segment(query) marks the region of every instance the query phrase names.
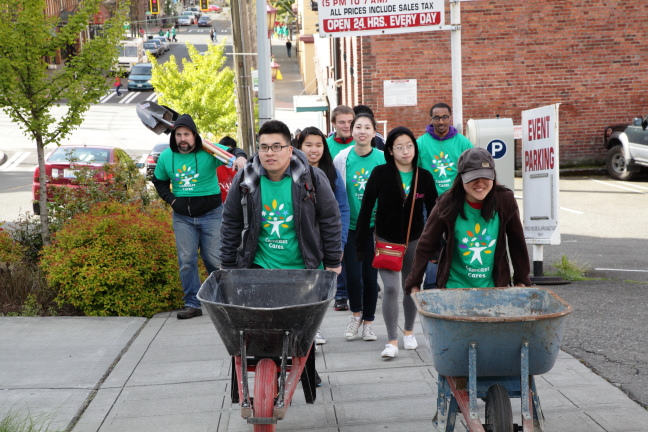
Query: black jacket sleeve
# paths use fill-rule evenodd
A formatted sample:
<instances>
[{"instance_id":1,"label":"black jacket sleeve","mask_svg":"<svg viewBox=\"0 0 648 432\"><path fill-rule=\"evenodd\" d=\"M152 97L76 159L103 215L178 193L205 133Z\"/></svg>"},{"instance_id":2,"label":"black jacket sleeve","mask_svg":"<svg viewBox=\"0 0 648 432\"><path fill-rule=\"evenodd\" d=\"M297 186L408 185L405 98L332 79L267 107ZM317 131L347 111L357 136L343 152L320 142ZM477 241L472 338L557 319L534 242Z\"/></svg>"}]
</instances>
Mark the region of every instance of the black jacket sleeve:
<instances>
[{"instance_id":1,"label":"black jacket sleeve","mask_svg":"<svg viewBox=\"0 0 648 432\"><path fill-rule=\"evenodd\" d=\"M371 174L365 187L365 191L363 197L361 207L356 224L356 259L361 262L364 261L364 255L366 239L370 232L370 227L371 219L377 198L378 192L377 188L378 186L380 174L380 170L374 169Z\"/></svg>"},{"instance_id":2,"label":"black jacket sleeve","mask_svg":"<svg viewBox=\"0 0 648 432\"><path fill-rule=\"evenodd\" d=\"M164 181L159 179L153 175L152 182L159 196L166 202L170 204L174 201L175 197L171 191L170 182L169 180Z\"/></svg>"}]
</instances>

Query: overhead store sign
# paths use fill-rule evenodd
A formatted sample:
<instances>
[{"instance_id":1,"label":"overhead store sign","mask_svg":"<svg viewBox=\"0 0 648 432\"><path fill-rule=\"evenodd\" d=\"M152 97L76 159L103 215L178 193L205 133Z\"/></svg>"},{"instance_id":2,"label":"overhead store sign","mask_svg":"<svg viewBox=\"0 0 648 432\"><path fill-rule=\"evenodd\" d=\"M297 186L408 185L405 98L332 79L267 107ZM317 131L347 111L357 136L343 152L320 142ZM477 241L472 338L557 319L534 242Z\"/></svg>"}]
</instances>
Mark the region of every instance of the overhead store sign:
<instances>
[{"instance_id":1,"label":"overhead store sign","mask_svg":"<svg viewBox=\"0 0 648 432\"><path fill-rule=\"evenodd\" d=\"M319 33L321 37L340 37L406 33L439 30L443 30L445 1L371 0L320 0L318 9L319 21Z\"/></svg>"}]
</instances>

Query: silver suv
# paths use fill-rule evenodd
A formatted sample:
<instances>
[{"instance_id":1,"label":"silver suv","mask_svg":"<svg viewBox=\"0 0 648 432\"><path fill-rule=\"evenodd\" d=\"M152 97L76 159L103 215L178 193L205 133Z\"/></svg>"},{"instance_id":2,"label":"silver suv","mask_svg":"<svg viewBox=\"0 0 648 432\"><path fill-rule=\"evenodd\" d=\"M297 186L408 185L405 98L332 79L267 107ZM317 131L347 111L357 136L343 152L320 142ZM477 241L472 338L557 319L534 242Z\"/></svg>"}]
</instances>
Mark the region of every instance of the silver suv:
<instances>
[{"instance_id":1,"label":"silver suv","mask_svg":"<svg viewBox=\"0 0 648 432\"><path fill-rule=\"evenodd\" d=\"M648 119L648 115L644 118L638 117L634 119L633 123L629 125L617 125L609 126L605 129L604 136L605 147L608 151L606 161L607 172L614 178L621 180L631 180L640 172L642 167L648 167Z\"/></svg>"}]
</instances>

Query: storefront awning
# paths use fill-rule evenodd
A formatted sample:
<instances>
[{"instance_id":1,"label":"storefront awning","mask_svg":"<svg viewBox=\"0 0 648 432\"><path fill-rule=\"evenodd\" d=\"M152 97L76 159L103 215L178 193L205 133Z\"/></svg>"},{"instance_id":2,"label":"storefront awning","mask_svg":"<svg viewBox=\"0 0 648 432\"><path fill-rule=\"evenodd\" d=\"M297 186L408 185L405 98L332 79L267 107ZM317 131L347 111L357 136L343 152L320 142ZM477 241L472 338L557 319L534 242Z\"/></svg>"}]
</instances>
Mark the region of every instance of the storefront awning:
<instances>
[{"instance_id":1,"label":"storefront awning","mask_svg":"<svg viewBox=\"0 0 648 432\"><path fill-rule=\"evenodd\" d=\"M324 111L324 112L329 110L329 106L327 97L323 95L299 95L297 96L293 96L293 105L296 112L319 112Z\"/></svg>"}]
</instances>

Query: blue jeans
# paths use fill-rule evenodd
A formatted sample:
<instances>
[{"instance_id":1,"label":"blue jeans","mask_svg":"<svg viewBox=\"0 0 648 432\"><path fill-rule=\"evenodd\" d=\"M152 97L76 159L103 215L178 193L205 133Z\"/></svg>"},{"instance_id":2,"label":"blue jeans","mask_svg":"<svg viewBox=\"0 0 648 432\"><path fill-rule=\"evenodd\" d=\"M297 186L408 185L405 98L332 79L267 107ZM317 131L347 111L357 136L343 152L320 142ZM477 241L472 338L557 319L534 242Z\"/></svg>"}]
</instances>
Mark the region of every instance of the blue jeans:
<instances>
[{"instance_id":1,"label":"blue jeans","mask_svg":"<svg viewBox=\"0 0 648 432\"><path fill-rule=\"evenodd\" d=\"M362 320L372 322L375 318L375 314L378 295L378 285L377 281L378 273L377 269L373 268L372 264L374 253L374 248L373 229L367 234L367 238L363 246L364 252L364 259L361 263L356 260L356 230L349 230L348 240L346 245L343 259L346 266L346 272L347 290L349 297L350 308L351 312L358 312L362 311Z\"/></svg>"},{"instance_id":2,"label":"blue jeans","mask_svg":"<svg viewBox=\"0 0 648 432\"><path fill-rule=\"evenodd\" d=\"M348 300L348 293L346 287L346 269L345 262L346 261L342 260L342 268L341 272L337 278L337 287L335 296L335 300Z\"/></svg>"},{"instance_id":3,"label":"blue jeans","mask_svg":"<svg viewBox=\"0 0 648 432\"><path fill-rule=\"evenodd\" d=\"M210 274L220 267L219 249L220 245L220 231L222 220L222 206L221 206L199 217L186 216L173 213L173 223L181 282L183 289L185 306L196 308L200 308L200 303L196 296L201 284L198 268L198 255L199 251L207 270Z\"/></svg>"},{"instance_id":4,"label":"blue jeans","mask_svg":"<svg viewBox=\"0 0 648 432\"><path fill-rule=\"evenodd\" d=\"M422 289L424 290L437 288L436 280L438 267L438 263L434 263L428 262L425 273L425 276Z\"/></svg>"}]
</instances>

